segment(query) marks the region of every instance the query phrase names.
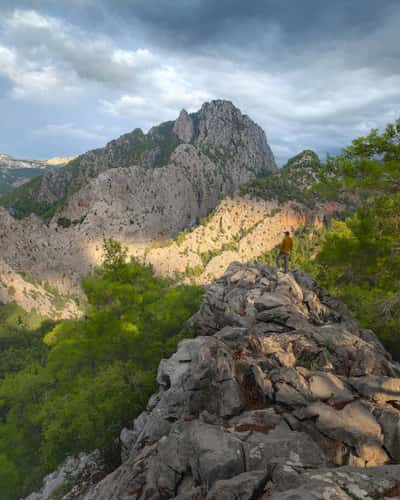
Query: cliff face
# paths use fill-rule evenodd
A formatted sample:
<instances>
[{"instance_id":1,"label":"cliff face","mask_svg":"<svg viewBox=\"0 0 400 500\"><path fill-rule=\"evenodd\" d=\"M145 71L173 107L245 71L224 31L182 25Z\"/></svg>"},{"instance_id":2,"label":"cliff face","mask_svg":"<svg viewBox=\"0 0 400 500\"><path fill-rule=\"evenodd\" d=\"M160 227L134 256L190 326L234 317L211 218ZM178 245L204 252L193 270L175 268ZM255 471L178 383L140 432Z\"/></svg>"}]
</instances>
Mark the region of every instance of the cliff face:
<instances>
[{"instance_id":1,"label":"cliff face","mask_svg":"<svg viewBox=\"0 0 400 500\"><path fill-rule=\"evenodd\" d=\"M276 200L266 200L244 196L227 197L219 204L211 216L190 231L182 233L172 242L149 245L145 250L145 261L153 266L160 274L173 277L177 275L188 281L204 284L209 283L223 274L230 263L234 261L245 262L253 261L272 249L281 242L284 230L294 231L305 226L322 227L324 217L338 212L342 209L338 204L322 203L313 209L296 202L281 203Z\"/></svg>"},{"instance_id":2,"label":"cliff face","mask_svg":"<svg viewBox=\"0 0 400 500\"><path fill-rule=\"evenodd\" d=\"M131 254L152 265L159 274L173 277L178 276L183 280L206 284L221 276L232 261L248 262L256 259L280 242L284 230L291 230L311 224L317 226L322 224L324 216L341 209L333 204L320 205L316 210L297 203L283 203L237 196L226 198L219 204L213 214L189 231L180 234L176 240L164 241L174 224L174 211L168 206L162 214L159 210L148 212L138 202L142 196L153 196L144 185L138 186L138 198L131 198L138 208L134 215L129 212L121 201L124 191L119 191L111 184L111 195L107 194L108 184L100 181L106 177L103 173L98 180L108 196L79 224L64 227L53 221L48 225L36 216L31 216L20 221L16 220L5 211L0 209L0 290L5 301L16 299L26 309L36 308L40 312L54 316L54 308L49 308L46 301L34 299L43 295L42 290L32 291L28 300L23 288L31 288L36 283L47 282L64 294L79 292L79 280L102 261L102 236L115 238L127 246ZM183 188L175 203L183 211L191 204ZM165 183L165 197L173 197L180 188L175 186L169 190ZM31 277L29 287L22 277L27 273ZM151 231L156 242L149 241L145 236ZM58 311L57 316L69 316L71 312ZM13 287L17 293L12 296L6 291ZM112 172L117 175L118 169Z\"/></svg>"},{"instance_id":3,"label":"cliff face","mask_svg":"<svg viewBox=\"0 0 400 500\"><path fill-rule=\"evenodd\" d=\"M110 142L105 147L85 153L69 163L67 167L45 174L31 191L31 201L37 204L49 204L60 201L76 192L101 173L110 169L136 166L146 169L186 163L187 159L185 155L189 152L191 157L195 156L205 174L213 176L218 172L223 178L215 187L220 197L256 175L260 175L276 170L274 158L268 145L264 131L231 103L227 101L213 101L204 105L197 113L189 114L183 110L176 122L167 122L153 128L146 134L137 129ZM16 193L13 202L9 203L10 208L21 197ZM183 144L189 144L186 148L179 148ZM133 175L141 175L141 169ZM197 184L194 178L193 185Z\"/></svg>"},{"instance_id":4,"label":"cliff face","mask_svg":"<svg viewBox=\"0 0 400 500\"><path fill-rule=\"evenodd\" d=\"M285 274L267 266L233 263L223 277L207 290L203 305L192 321L197 337L182 341L174 355L160 363L157 379L160 391L150 399L146 410L121 435L123 464L94 486L94 475L78 485L65 499L110 500L179 499L236 500L273 499L360 499L397 497L400 485L400 446L400 366L393 362L372 331L362 329L348 317L339 301L331 297L301 270ZM45 500L44 494L38 494L30 499Z\"/></svg>"},{"instance_id":5,"label":"cliff face","mask_svg":"<svg viewBox=\"0 0 400 500\"><path fill-rule=\"evenodd\" d=\"M120 208L130 214L131 228L140 238L169 237L185 227L189 227L215 207L222 197L235 191L241 184L260 175L275 171L276 165L263 130L237 109L232 103L225 101L214 101L203 105L199 112L189 115L184 109L175 122L168 122L152 129L145 135L137 130L110 143L102 150L85 155L76 161L79 166L69 188L59 189L69 181L67 177L60 183L58 178L43 180L40 198L53 202L52 196L58 199L69 192L73 193L57 215L77 220L94 212L99 216L104 216L101 205L105 202L110 206L113 200L117 200L117 209L111 209L112 218L121 219L121 213L115 213ZM97 177L94 181L88 182L90 177ZM97 178L100 172L105 172L103 176Z\"/></svg>"}]
</instances>

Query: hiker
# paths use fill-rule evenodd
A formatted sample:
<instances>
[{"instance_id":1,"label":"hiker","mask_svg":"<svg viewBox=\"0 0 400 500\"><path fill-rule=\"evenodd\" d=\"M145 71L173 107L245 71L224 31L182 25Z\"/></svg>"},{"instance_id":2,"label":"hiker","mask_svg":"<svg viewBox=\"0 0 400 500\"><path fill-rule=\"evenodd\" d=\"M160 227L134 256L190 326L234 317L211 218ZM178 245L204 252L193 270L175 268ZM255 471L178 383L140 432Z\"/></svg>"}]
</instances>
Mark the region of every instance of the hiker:
<instances>
[{"instance_id":1,"label":"hiker","mask_svg":"<svg viewBox=\"0 0 400 500\"><path fill-rule=\"evenodd\" d=\"M281 267L281 261L283 260L284 273L288 273L288 269L289 261L293 245L293 241L290 235L289 231L285 231L285 235L283 239L281 244L279 253L277 256L276 261L278 269Z\"/></svg>"}]
</instances>

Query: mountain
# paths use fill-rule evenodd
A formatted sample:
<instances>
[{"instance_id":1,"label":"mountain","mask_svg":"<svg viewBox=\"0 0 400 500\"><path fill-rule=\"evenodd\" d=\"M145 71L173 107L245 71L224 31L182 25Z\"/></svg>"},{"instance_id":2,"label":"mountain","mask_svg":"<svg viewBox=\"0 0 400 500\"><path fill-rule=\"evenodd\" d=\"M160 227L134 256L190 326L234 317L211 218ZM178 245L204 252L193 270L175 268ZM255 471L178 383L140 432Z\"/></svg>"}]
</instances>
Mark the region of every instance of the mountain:
<instances>
[{"instance_id":1,"label":"mountain","mask_svg":"<svg viewBox=\"0 0 400 500\"><path fill-rule=\"evenodd\" d=\"M33 178L43 174L50 170L51 167L59 167L65 165L74 158L62 158L58 157L47 160L25 160L17 159L5 154L0 154L0 195L9 192L22 185L28 182Z\"/></svg>"},{"instance_id":2,"label":"mountain","mask_svg":"<svg viewBox=\"0 0 400 500\"><path fill-rule=\"evenodd\" d=\"M73 157L67 158L62 158L58 157L52 158L48 160L37 160L17 159L9 155L0 153L0 167L10 169L36 169L45 168L49 165L64 165L74 158Z\"/></svg>"},{"instance_id":3,"label":"mountain","mask_svg":"<svg viewBox=\"0 0 400 500\"><path fill-rule=\"evenodd\" d=\"M132 255L153 266L158 273L186 282L206 284L221 276L231 261L247 262L257 259L278 244L284 230L292 231L305 226L321 226L326 218L343 209L339 203L321 203L316 196L308 196L308 189L316 180L320 167L319 157L309 149L296 155L281 169L277 169L263 130L228 101L214 101L204 104L198 112L190 114L183 110L175 122L168 122L152 128L146 135L137 129L108 144L104 148L81 155L66 166L52 170L28 183L2 199L7 208L0 208L0 292L11 300L7 290L10 286L9 269L30 280L29 286L50 287L63 295L56 303L68 305L65 313L68 318L74 309L72 295L80 294L80 280L102 261L103 238L112 238L122 242ZM43 313L54 315L54 307L49 309L47 299L37 303L36 308ZM20 306L33 308L35 301L20 300L23 295L16 293ZM42 290L38 289L38 297L43 296ZM19 280L18 290L24 284Z\"/></svg>"},{"instance_id":4,"label":"mountain","mask_svg":"<svg viewBox=\"0 0 400 500\"><path fill-rule=\"evenodd\" d=\"M76 158L75 156L65 157L60 157L56 156L43 161L47 165L64 166L72 161Z\"/></svg>"},{"instance_id":5,"label":"mountain","mask_svg":"<svg viewBox=\"0 0 400 500\"><path fill-rule=\"evenodd\" d=\"M272 198L282 203L290 201L297 201L306 205L313 207L318 198L309 197L308 190L318 179L318 175L321 168L321 163L317 154L310 150L305 150L290 159L280 170L271 176L253 180L241 187L241 195L247 194L268 200Z\"/></svg>"},{"instance_id":6,"label":"mountain","mask_svg":"<svg viewBox=\"0 0 400 500\"><path fill-rule=\"evenodd\" d=\"M63 168L48 172L39 179L0 202L18 217L34 213L48 217L56 213L62 216L66 213L79 212L79 218L87 214L87 207L79 205L79 196L72 197L84 188L89 189L92 198L100 187L96 184L88 185L101 174L108 172L109 180L101 179L102 182L113 182L115 175L117 184L121 177L141 179L152 189L158 189L159 184L171 183L170 178L176 177L182 188L191 190L201 216L214 205L216 200L235 189L242 183L260 175L276 170L276 165L263 130L231 103L227 101L219 100L204 104L198 112L190 114L183 110L176 121L167 122L153 128L145 135L139 128L112 141L103 148L91 151L78 157ZM191 213L190 218L196 217L197 213ZM188 225L187 219L183 225Z\"/></svg>"},{"instance_id":7,"label":"mountain","mask_svg":"<svg viewBox=\"0 0 400 500\"><path fill-rule=\"evenodd\" d=\"M65 465L47 477L41 492L30 495L27 500L49 500L56 491L63 500L163 499L190 500L250 500L398 498L400 466L399 430L400 416L400 365L392 360L372 331L361 328L346 312L340 301L332 297L304 272L296 271L284 274L268 266L234 263L207 291L201 308L191 321L195 337L181 341L175 354L160 363L157 376L158 392L151 397L145 410L120 433L121 465L108 475L105 471L103 459L99 451L68 459Z\"/></svg>"},{"instance_id":8,"label":"mountain","mask_svg":"<svg viewBox=\"0 0 400 500\"><path fill-rule=\"evenodd\" d=\"M240 186L254 178L278 171L263 130L228 101L214 101L203 105L198 112L190 114L183 110L175 122L168 122L153 128L146 134L137 129L108 144L104 148L89 152L77 158L64 167L53 169L3 197L0 202L6 207L0 210L0 250L4 268L27 274L37 284L48 283L64 294L79 293L80 279L102 260L102 238L114 238L125 244L131 254L143 259L150 245L176 237L182 231L193 227L210 214L225 197L236 193ZM2 274L0 261L0 279Z\"/></svg>"}]
</instances>

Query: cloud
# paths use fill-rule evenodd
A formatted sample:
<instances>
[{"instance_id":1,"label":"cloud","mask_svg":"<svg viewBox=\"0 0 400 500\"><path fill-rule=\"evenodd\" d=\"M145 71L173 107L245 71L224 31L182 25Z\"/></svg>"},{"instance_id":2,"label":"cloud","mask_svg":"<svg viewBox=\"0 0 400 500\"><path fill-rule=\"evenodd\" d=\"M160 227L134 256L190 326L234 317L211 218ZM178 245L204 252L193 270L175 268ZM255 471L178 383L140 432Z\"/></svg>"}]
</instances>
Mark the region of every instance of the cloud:
<instances>
[{"instance_id":1,"label":"cloud","mask_svg":"<svg viewBox=\"0 0 400 500\"><path fill-rule=\"evenodd\" d=\"M13 42L22 64L31 61L37 67L55 67L64 74L68 74L70 79L81 80L107 85L121 87L134 84L140 81L140 73L152 68L157 63L150 50L143 48L130 50L117 46L109 37L99 34L91 34L78 27L50 16L42 15L34 11L27 11L15 10L10 16L5 18L3 38Z\"/></svg>"},{"instance_id":2,"label":"cloud","mask_svg":"<svg viewBox=\"0 0 400 500\"><path fill-rule=\"evenodd\" d=\"M247 55L249 60L253 60L260 53L273 54L277 34L288 51L302 51L305 47L333 45L337 40L357 39L383 25L391 17L398 15L398 0L387 0L379 3L374 0L338 0L334 2L321 2L321 0L304 0L297 2L290 0L254 0L247 2L240 0L179 0L166 4L157 0L137 0L130 2L123 0L99 0L92 5L92 12L97 9L105 14L104 29L113 29L116 24L122 29L139 23L144 33L158 45L166 46L174 50L196 52L232 53L231 48L252 48L252 53ZM286 63L281 57L274 57L281 63Z\"/></svg>"},{"instance_id":3,"label":"cloud","mask_svg":"<svg viewBox=\"0 0 400 500\"><path fill-rule=\"evenodd\" d=\"M72 123L67 123L65 124L49 124L32 132L32 136L36 136L50 138L69 138L83 140L100 141L106 141L108 136L104 134L104 130L100 127L89 129L82 128Z\"/></svg>"},{"instance_id":4,"label":"cloud","mask_svg":"<svg viewBox=\"0 0 400 500\"><path fill-rule=\"evenodd\" d=\"M266 129L268 139L280 163L303 148L314 148L323 156L328 152L336 152L353 138L400 116L400 46L397 42L400 8L398 1L386 0L382 5L373 0L338 1L329 3L313 0L298 2L286 0L253 0L247 3L239 0L177 0L166 4L158 0L76 0L69 2L54 2L44 0L33 10L31 0L20 0L17 10L11 1L3 0L1 10L3 23L0 32L0 70L2 103L19 119L20 134L32 135L44 147L46 137L53 148L57 138L64 137L63 147L79 148L99 145L100 141L112 138L110 134L129 130L139 126L146 129L164 120L175 118L182 107L194 112L205 101L215 98L230 99ZM38 113L43 121L33 135L29 131L36 127ZM102 130L95 129L92 123L102 123ZM16 147L9 132L11 149Z\"/></svg>"},{"instance_id":5,"label":"cloud","mask_svg":"<svg viewBox=\"0 0 400 500\"><path fill-rule=\"evenodd\" d=\"M100 105L102 109L106 112L116 116L127 113L128 114L136 114L137 110L143 109L146 105L146 101L143 97L139 96L131 95L123 95L114 102L110 101L104 99L100 100Z\"/></svg>"},{"instance_id":6,"label":"cloud","mask_svg":"<svg viewBox=\"0 0 400 500\"><path fill-rule=\"evenodd\" d=\"M65 92L73 92L77 90L72 81L64 74L51 65L46 65L39 67L27 59L21 58L17 51L4 46L0 45L0 76L8 79L12 84L12 97L18 99L38 97L50 97L54 91L58 92L61 88Z\"/></svg>"}]
</instances>

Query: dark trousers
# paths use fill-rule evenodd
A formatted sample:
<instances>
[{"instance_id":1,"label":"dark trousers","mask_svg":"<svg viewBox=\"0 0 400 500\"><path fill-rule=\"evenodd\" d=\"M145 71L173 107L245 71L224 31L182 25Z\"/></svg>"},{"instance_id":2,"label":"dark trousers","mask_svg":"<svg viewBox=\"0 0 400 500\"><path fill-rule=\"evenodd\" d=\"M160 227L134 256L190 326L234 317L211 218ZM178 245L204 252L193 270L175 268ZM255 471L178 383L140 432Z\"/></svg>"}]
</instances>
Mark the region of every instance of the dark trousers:
<instances>
[{"instance_id":1,"label":"dark trousers","mask_svg":"<svg viewBox=\"0 0 400 500\"><path fill-rule=\"evenodd\" d=\"M285 273L289 272L288 271L290 255L282 252L281 252L277 255L276 262L278 270L280 268L282 264L282 259L283 261L283 268Z\"/></svg>"}]
</instances>

